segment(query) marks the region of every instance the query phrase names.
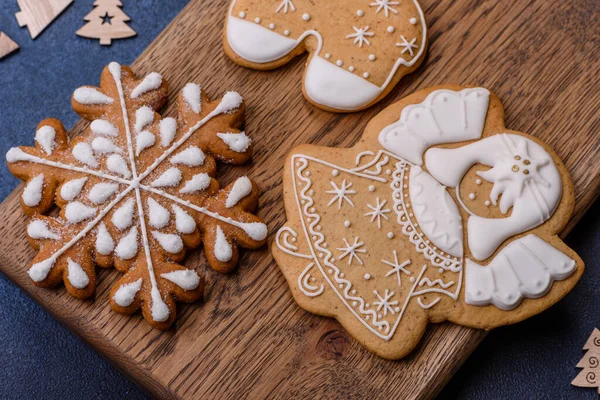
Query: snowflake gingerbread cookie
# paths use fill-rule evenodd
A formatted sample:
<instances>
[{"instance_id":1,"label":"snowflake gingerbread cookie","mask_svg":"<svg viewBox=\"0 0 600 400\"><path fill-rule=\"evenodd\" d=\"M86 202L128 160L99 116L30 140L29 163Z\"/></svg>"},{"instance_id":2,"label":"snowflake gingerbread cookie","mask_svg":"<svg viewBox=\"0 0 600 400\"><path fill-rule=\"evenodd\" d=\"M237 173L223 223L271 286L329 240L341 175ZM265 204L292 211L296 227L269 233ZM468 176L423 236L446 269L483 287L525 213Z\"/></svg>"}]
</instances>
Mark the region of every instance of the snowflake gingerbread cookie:
<instances>
[{"instance_id":1,"label":"snowflake gingerbread cookie","mask_svg":"<svg viewBox=\"0 0 600 400\"><path fill-rule=\"evenodd\" d=\"M312 103L326 110L337 112L348 112L361 110L379 101L389 93L403 76L415 70L424 59L427 46L427 29L423 13L417 0L396 1L384 0L336 0L315 2L308 0L232 0L227 17L225 35L225 50L232 60L243 66L263 70L276 68L285 64L305 51L310 53L304 77L303 90L306 98Z\"/></svg>"},{"instance_id":2,"label":"snowflake gingerbread cookie","mask_svg":"<svg viewBox=\"0 0 600 400\"><path fill-rule=\"evenodd\" d=\"M111 290L110 300L113 311L130 314L141 308L144 317L153 327L167 329L175 321L176 301L191 302L202 296L203 280L194 270L180 265L187 251L203 243L209 265L218 272L230 272L238 262L238 247L256 249L265 243L268 228L253 212L257 209L258 188L248 177L242 177L220 191L216 176L216 160L232 164L244 164L252 155L251 141L240 129L244 121L245 106L239 93L227 92L220 101L210 102L198 84L188 83L178 97L178 118L162 118L157 112L167 101L167 84L160 74L152 73L139 80L129 68L113 62L103 70L99 88L86 86L77 89L72 96L72 109L92 123L86 133L70 141L62 124L56 119L46 119L39 124L35 137L35 147L17 147L10 149L6 156L10 172L26 182L20 198L23 209L30 217L27 228L27 236L32 246L39 250L27 271L36 286L53 287L62 281L70 294L82 300L94 294L96 285L95 265L105 268L113 266L124 274ZM58 217L45 216L55 203L60 209Z\"/></svg>"},{"instance_id":3,"label":"snowflake gingerbread cookie","mask_svg":"<svg viewBox=\"0 0 600 400\"><path fill-rule=\"evenodd\" d=\"M335 318L366 347L383 357L393 359L404 357L418 344L428 322L450 321L464 326L487 329L520 321L544 310L564 296L577 282L583 271L582 260L556 236L565 226L572 213L574 202L573 186L567 170L558 157L547 145L528 135L506 129L501 102L486 89L445 86L420 91L387 108L368 125L362 139L354 148L341 150L305 145L296 148L287 158L284 175L284 198L288 222L278 232L273 248L274 256L300 306L313 313Z\"/></svg>"}]
</instances>

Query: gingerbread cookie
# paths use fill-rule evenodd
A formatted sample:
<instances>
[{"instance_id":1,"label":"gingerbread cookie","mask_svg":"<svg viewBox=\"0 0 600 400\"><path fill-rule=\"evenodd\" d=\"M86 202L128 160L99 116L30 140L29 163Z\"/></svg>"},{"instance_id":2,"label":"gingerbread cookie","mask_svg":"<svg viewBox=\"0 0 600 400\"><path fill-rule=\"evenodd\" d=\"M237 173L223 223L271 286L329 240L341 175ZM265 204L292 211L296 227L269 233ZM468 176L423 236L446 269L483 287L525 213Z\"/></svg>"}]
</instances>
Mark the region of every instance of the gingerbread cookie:
<instances>
[{"instance_id":1,"label":"gingerbread cookie","mask_svg":"<svg viewBox=\"0 0 600 400\"><path fill-rule=\"evenodd\" d=\"M423 13L417 0L396 1L384 0L335 0L318 2L306 0L232 0L228 13L224 38L226 52L231 59L242 66L263 70L276 68L285 64L305 51L310 53L305 73L303 89L305 96L310 102L323 109L336 112L358 111L378 102L390 92L403 76L415 70L424 59L427 45L427 29Z\"/></svg>"},{"instance_id":2,"label":"gingerbread cookie","mask_svg":"<svg viewBox=\"0 0 600 400\"><path fill-rule=\"evenodd\" d=\"M556 236L564 228L572 213L574 205L573 185L569 173L554 151L534 137L506 129L501 102L486 89L445 86L420 91L387 108L370 122L361 141L352 149L335 149L306 145L294 149L285 161L284 194L287 222L278 232L273 248L274 256L288 282L295 299L301 307L316 314L336 318L361 344L383 357L393 359L404 357L418 344L428 322L438 323L446 320L473 328L489 329L523 320L548 308L571 290L581 276L584 266L580 258Z\"/></svg>"},{"instance_id":3,"label":"gingerbread cookie","mask_svg":"<svg viewBox=\"0 0 600 400\"><path fill-rule=\"evenodd\" d=\"M93 295L96 285L95 265L105 268L113 266L124 274L111 290L110 301L114 311L130 314L141 308L145 319L155 328L166 329L175 321L176 301L191 302L202 296L203 280L195 271L180 265L188 250L198 247L203 241L208 263L214 269L221 272L231 271L238 262L238 247L256 249L265 243L268 227L252 213L257 209L258 191L256 184L244 176L221 190L215 176L217 169L216 160L232 164L241 164L252 156L251 140L239 128L243 125L245 108L239 93L227 92L220 101L210 102L198 84L188 83L178 97L178 118L162 118L157 112L167 101L167 83L160 74L154 72L139 80L128 67L113 62L103 70L99 88L86 86L77 89L72 96L73 109L84 118L92 121L86 133L70 141L64 127L58 120L48 119L41 122L35 135L35 147L17 147L10 149L6 156L10 172L26 182L21 197L22 208L31 218L27 227L27 236L33 247L39 250L27 271L36 286L51 287L63 282L70 295L82 299ZM55 203L61 209L58 217L44 216Z\"/></svg>"}]
</instances>

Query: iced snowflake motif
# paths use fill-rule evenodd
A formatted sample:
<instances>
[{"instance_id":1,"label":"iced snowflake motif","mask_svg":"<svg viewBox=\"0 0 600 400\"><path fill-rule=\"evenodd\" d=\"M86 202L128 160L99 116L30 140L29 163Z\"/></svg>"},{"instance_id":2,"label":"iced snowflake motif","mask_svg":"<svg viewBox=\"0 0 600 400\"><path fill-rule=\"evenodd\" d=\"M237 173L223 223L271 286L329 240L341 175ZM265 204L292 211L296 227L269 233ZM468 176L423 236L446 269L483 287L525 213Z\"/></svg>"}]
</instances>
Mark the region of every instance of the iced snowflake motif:
<instances>
[{"instance_id":1,"label":"iced snowflake motif","mask_svg":"<svg viewBox=\"0 0 600 400\"><path fill-rule=\"evenodd\" d=\"M378 299L379 300L372 303L377 306L377 312L383 310L383 313L386 317L388 312L392 315L394 315L396 310L392 307L398 305L398 301L389 301L394 296L395 292L387 290L386 288L384 296L380 295L376 289L374 292Z\"/></svg>"},{"instance_id":2,"label":"iced snowflake motif","mask_svg":"<svg viewBox=\"0 0 600 400\"><path fill-rule=\"evenodd\" d=\"M11 172L28 182L22 194L26 212L36 215L27 228L28 235L40 248L28 272L33 282L51 287L64 280L69 292L80 299L91 296L95 289L94 263L106 267L113 265L125 273L112 290L110 300L116 312L131 313L143 306L145 316L157 327L166 328L174 321L175 301L195 301L202 293L202 281L194 271L177 264L183 257L186 249L200 245L200 226L205 244L215 249L207 259L213 268L225 271L233 268L239 238L247 239L250 248L260 246L266 238L266 225L251 213L255 203L252 182L245 176L218 193L218 183L211 177L217 172L214 157L242 162L249 158L250 152L241 150L231 139L248 139L243 133L232 132L223 137L202 127L217 116L232 121L242 104L241 95L229 91L218 104L202 104L203 96L199 85L189 84L181 91L179 124L174 118L161 118L156 112L168 98L161 75L153 72L139 82L127 67L112 62L103 74L101 88L81 87L73 93L74 110L92 120L88 134L77 138L70 144L63 126L56 120L44 120L35 135L36 148L12 148L6 156ZM55 196L61 209L59 218L42 216L53 204ZM119 118L105 118L112 113L119 114ZM222 143L216 142L213 137L221 137Z\"/></svg>"},{"instance_id":3,"label":"iced snowflake motif","mask_svg":"<svg viewBox=\"0 0 600 400\"><path fill-rule=\"evenodd\" d=\"M517 199L520 198L525 187L530 187L535 190L535 185L550 186L549 182L544 179L538 171L551 162L548 158L538 159L532 158L528 150L528 144L526 140L519 140L515 148L508 135L503 137L511 155L500 159L492 168L486 171L478 171L477 174L487 181L494 184L490 196L490 198L495 206L500 196L500 208L502 213L506 213L514 204Z\"/></svg>"},{"instance_id":4,"label":"iced snowflake motif","mask_svg":"<svg viewBox=\"0 0 600 400\"><path fill-rule=\"evenodd\" d=\"M387 199L380 203L380 200L377 196L375 206L368 204L367 203L367 207L374 211L363 214L366 216L371 216L371 223L377 219L377 223L379 230L381 227L381 218L390 219L384 214L392 212L390 209L384 209L387 202Z\"/></svg>"},{"instance_id":5,"label":"iced snowflake motif","mask_svg":"<svg viewBox=\"0 0 600 400\"><path fill-rule=\"evenodd\" d=\"M292 1L293 0L282 0L281 4L279 6L276 11L276 13L279 13L283 8L283 11L286 15L288 11L288 7L291 11L295 11L296 9Z\"/></svg>"},{"instance_id":6,"label":"iced snowflake motif","mask_svg":"<svg viewBox=\"0 0 600 400\"><path fill-rule=\"evenodd\" d=\"M412 273L405 269L405 267L411 264L411 260L407 260L402 263L399 262L396 250L393 250L394 261L393 262L386 260L381 260L381 262L392 267L392 269L384 276L388 277L393 274L397 275L398 283L399 287L401 284L401 273L404 273L410 276Z\"/></svg>"},{"instance_id":7,"label":"iced snowflake motif","mask_svg":"<svg viewBox=\"0 0 600 400\"><path fill-rule=\"evenodd\" d=\"M341 260L348 256L348 265L351 265L353 259L356 258L360 265L363 265L363 261L360 258L357 253L367 253L367 250L363 248L360 248L364 246L364 242L358 241L361 240L357 237L354 238L354 242L351 246L346 238L343 239L346 246L339 248L336 249L343 252L338 258L338 260Z\"/></svg>"},{"instance_id":8,"label":"iced snowflake motif","mask_svg":"<svg viewBox=\"0 0 600 400\"><path fill-rule=\"evenodd\" d=\"M346 38L349 39L354 38L354 39L353 43L359 45L359 47L362 47L365 42L368 45L370 45L370 41L366 37L371 37L375 35L375 33L373 32L369 32L370 26L365 26L367 27L361 28L353 27L355 33L347 35Z\"/></svg>"},{"instance_id":9,"label":"iced snowflake motif","mask_svg":"<svg viewBox=\"0 0 600 400\"><path fill-rule=\"evenodd\" d=\"M402 42L400 43L396 43L397 48L398 47L402 47L403 49L401 53L402 54L409 52L410 56L414 56L414 54L413 49L417 49L419 47L414 43L416 42L416 38L414 38L409 42L402 34L401 37Z\"/></svg>"},{"instance_id":10,"label":"iced snowflake motif","mask_svg":"<svg viewBox=\"0 0 600 400\"><path fill-rule=\"evenodd\" d=\"M400 4L399 2L387 0L375 0L375 2L370 4L371 7L378 7L375 13L379 13L383 9L386 16L387 17L389 17L389 11L393 12L394 14L398 14L398 11L393 8L392 6L396 6Z\"/></svg>"},{"instance_id":11,"label":"iced snowflake motif","mask_svg":"<svg viewBox=\"0 0 600 400\"><path fill-rule=\"evenodd\" d=\"M337 201L338 203L338 209L341 209L342 203L345 201L353 207L354 207L354 203L352 201L347 195L357 194L355 190L349 190L350 187L352 187L352 183L347 183L345 178L339 188L336 183L332 181L330 183L333 189L325 192L329 194L335 194L328 204L329 207Z\"/></svg>"}]
</instances>

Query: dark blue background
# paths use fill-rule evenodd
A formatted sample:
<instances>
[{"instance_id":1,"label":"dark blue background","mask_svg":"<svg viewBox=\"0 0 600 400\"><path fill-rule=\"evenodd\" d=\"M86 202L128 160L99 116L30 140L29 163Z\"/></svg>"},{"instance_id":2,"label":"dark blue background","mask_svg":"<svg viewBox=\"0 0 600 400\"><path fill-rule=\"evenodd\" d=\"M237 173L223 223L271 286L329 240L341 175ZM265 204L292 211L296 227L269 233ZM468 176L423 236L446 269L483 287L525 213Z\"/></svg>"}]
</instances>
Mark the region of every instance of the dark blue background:
<instances>
[{"instance_id":1,"label":"dark blue background","mask_svg":"<svg viewBox=\"0 0 600 400\"><path fill-rule=\"evenodd\" d=\"M60 118L68 129L79 119L70 107L71 92L80 85L97 83L102 67L114 60L127 64L133 61L186 4L188 0L147 0L125 1L123 10L131 17L130 26L139 34L135 38L116 41L109 47L102 47L95 41L76 37L75 32L85 22L81 19L92 9L93 0L77 0L35 40L31 40L26 30L18 27L14 15L18 8L15 1L2 0L0 7L0 28L21 46L19 51L0 62L0 154L4 154L11 146L33 144L33 135L38 122L47 117ZM579 371L574 367L583 354L582 347L594 327L599 327L600 305L599 293L600 207L598 202L588 213L566 242L581 255L587 265L581 282L565 299L548 311L523 323L493 331L449 383L442 394L444 398L490 399L498 398L543 399L596 398L595 390L574 388L569 384ZM54 320L0 274L0 398L14 399L33 398L146 398L145 394L80 340ZM18 183L4 167L0 167L0 198L4 198Z\"/></svg>"}]
</instances>

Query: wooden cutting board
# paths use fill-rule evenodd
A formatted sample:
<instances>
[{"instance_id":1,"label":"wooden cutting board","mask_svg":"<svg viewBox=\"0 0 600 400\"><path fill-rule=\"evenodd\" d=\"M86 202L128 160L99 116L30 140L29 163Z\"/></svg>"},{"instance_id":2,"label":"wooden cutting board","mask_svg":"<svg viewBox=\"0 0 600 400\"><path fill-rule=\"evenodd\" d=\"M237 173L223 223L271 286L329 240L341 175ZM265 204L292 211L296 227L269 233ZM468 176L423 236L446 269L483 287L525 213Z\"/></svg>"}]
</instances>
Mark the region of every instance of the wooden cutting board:
<instances>
[{"instance_id":1,"label":"wooden cutting board","mask_svg":"<svg viewBox=\"0 0 600 400\"><path fill-rule=\"evenodd\" d=\"M253 72L235 65L223 54L221 36L228 1L193 0L132 65L139 76L157 70L169 80L171 91L167 115L174 115L174 98L187 81L199 82L213 98L227 90L237 90L247 99L247 131L254 139L256 153L252 164L242 167L221 166L219 180L224 184L245 173L255 179L262 188L260 215L269 223L271 238L284 221L281 168L285 155L292 147L302 143L347 147L353 145L370 119L389 104L415 90L442 83L481 85L493 90L505 104L508 127L534 135L555 147L575 179L577 205L571 228L597 196L600 183L600 79L600 31L597 26L600 14L596 1L559 2L546 0L477 1L469 0L421 0L430 28L430 51L425 63L416 73L404 79L386 100L364 112L350 115L337 115L315 109L302 98L300 87L304 59L274 72ZM165 333L153 329L138 315L129 318L111 312L107 295L120 272L100 270L97 294L94 300L82 302L69 297L63 289L45 290L34 288L25 271L34 253L25 239L25 219L19 205L20 186L0 205L0 269L47 310L148 391L158 398L364 398L433 398L485 336L485 332L444 324L431 326L419 347L406 359L396 362L383 360L367 352L333 320L309 314L296 305L267 247L255 252L243 252L238 273L225 276L209 271L199 250L185 264L196 266L209 282L204 302L181 307L175 327ZM87 125L80 121L71 134L81 133Z\"/></svg>"}]
</instances>

